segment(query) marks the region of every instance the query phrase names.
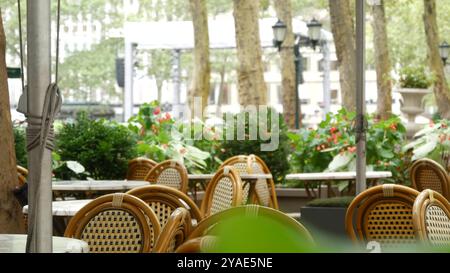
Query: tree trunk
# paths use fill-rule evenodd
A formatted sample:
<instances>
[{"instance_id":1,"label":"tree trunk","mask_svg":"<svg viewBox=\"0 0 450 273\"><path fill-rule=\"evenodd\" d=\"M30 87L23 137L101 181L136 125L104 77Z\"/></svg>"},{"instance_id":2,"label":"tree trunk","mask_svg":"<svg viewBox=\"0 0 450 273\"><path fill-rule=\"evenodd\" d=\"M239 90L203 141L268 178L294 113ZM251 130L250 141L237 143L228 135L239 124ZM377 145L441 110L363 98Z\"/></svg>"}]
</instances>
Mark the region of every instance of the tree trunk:
<instances>
[{"instance_id":1,"label":"tree trunk","mask_svg":"<svg viewBox=\"0 0 450 273\"><path fill-rule=\"evenodd\" d=\"M288 127L292 129L295 128L295 104L296 96L295 92L296 84L296 76L294 59L295 59L293 47L295 42L295 39L292 27L292 15L291 0L274 0L274 6L276 11L277 17L283 21L287 25L286 37L283 43L283 47L280 52L281 58L282 93L283 107L283 114Z\"/></svg>"},{"instance_id":2,"label":"tree trunk","mask_svg":"<svg viewBox=\"0 0 450 273\"><path fill-rule=\"evenodd\" d=\"M439 53L439 44L440 42L437 21L437 17L436 4L435 0L424 0L424 15L423 17L428 49L428 57L430 68L434 75L434 92L438 106L438 110L442 118L450 118L450 95L449 90L445 76L445 72L442 60Z\"/></svg>"},{"instance_id":3,"label":"tree trunk","mask_svg":"<svg viewBox=\"0 0 450 273\"><path fill-rule=\"evenodd\" d=\"M356 88L356 60L355 53L356 49L355 40L355 33L353 19L350 7L350 0L329 0L329 5L331 21L331 24L339 67L340 83L341 88L342 106L348 110L353 111L355 110Z\"/></svg>"},{"instance_id":4,"label":"tree trunk","mask_svg":"<svg viewBox=\"0 0 450 273\"><path fill-rule=\"evenodd\" d=\"M263 71L262 54L259 32L259 1L237 0L233 0L233 14L235 23L236 39L237 52L239 64L238 69L238 79L239 101L241 105L267 105L267 87L265 83Z\"/></svg>"},{"instance_id":5,"label":"tree trunk","mask_svg":"<svg viewBox=\"0 0 450 273\"><path fill-rule=\"evenodd\" d=\"M1 153L0 160L0 234L5 233L20 233L24 232L23 217L20 206L13 194L13 191L18 182L16 167L16 160L10 110L7 76L6 63L5 57L6 51L6 42L3 27L2 17L0 11L0 133L0 149Z\"/></svg>"},{"instance_id":6,"label":"tree trunk","mask_svg":"<svg viewBox=\"0 0 450 273\"><path fill-rule=\"evenodd\" d=\"M389 54L388 39L387 34L385 13L384 0L381 0L380 5L373 5L372 8L373 19L372 23L373 31L373 38L375 55L375 59L377 78L377 114L380 119L386 120L392 115L392 84L390 75L391 69L391 64Z\"/></svg>"},{"instance_id":7,"label":"tree trunk","mask_svg":"<svg viewBox=\"0 0 450 273\"><path fill-rule=\"evenodd\" d=\"M194 97L200 97L202 102L202 111L207 106L210 87L210 75L209 46L208 17L206 7L206 0L190 0L190 6L194 30L195 45L194 52L194 72L190 90L189 89L188 103L193 114L197 111L193 111L194 107ZM199 105L195 105L195 107L199 107Z\"/></svg>"}]
</instances>

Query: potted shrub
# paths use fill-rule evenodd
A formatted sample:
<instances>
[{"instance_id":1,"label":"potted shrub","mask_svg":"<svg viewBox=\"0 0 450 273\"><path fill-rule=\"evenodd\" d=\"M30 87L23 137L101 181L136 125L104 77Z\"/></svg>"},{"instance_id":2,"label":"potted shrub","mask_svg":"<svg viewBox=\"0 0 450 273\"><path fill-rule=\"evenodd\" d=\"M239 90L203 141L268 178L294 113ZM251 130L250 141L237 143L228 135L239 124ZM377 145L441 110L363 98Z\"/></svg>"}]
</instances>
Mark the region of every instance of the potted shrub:
<instances>
[{"instance_id":1,"label":"potted shrub","mask_svg":"<svg viewBox=\"0 0 450 273\"><path fill-rule=\"evenodd\" d=\"M341 197L336 197L324 199L316 199L308 203L305 207L301 208L301 221L315 237L319 238L325 235L344 238L346 237L345 226L345 215L348 207L354 197L350 196L345 196Z\"/></svg>"},{"instance_id":2,"label":"potted shrub","mask_svg":"<svg viewBox=\"0 0 450 273\"><path fill-rule=\"evenodd\" d=\"M407 120L406 128L408 137L412 137L421 127L421 125L415 123L416 116L423 113L424 109L422 103L423 97L432 92L429 89L432 83L431 77L427 73L424 67L420 66L414 67L405 67L400 70L399 88L396 90L402 95L401 110L406 116Z\"/></svg>"}]
</instances>

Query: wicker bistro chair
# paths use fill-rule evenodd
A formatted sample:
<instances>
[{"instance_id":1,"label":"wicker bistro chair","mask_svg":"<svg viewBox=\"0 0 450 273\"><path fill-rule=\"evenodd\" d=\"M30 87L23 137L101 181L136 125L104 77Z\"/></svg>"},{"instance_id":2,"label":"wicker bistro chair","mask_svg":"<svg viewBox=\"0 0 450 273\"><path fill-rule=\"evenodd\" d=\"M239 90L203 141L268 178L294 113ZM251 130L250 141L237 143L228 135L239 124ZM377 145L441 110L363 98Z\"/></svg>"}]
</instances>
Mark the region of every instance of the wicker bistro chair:
<instances>
[{"instance_id":1,"label":"wicker bistro chair","mask_svg":"<svg viewBox=\"0 0 450 273\"><path fill-rule=\"evenodd\" d=\"M150 182L153 184L159 184L164 185L175 188L183 192L183 193L187 193L188 187L188 176L186 168L182 164L177 161L173 160L167 160L158 164L149 172L145 178L145 180Z\"/></svg>"},{"instance_id":2,"label":"wicker bistro chair","mask_svg":"<svg viewBox=\"0 0 450 273\"><path fill-rule=\"evenodd\" d=\"M346 215L346 230L351 239L356 242L361 241L365 242L376 241L383 247L393 247L410 243L416 243L416 238L413 225L412 216L412 210L414 202L419 193L415 190L406 186L391 184L385 184L370 188L357 196L348 207Z\"/></svg>"},{"instance_id":3,"label":"wicker bistro chair","mask_svg":"<svg viewBox=\"0 0 450 273\"><path fill-rule=\"evenodd\" d=\"M240 174L248 174L252 173L252 169L250 165L248 163L248 156L246 155L238 155L229 158L222 163L219 168L220 169L225 167L226 166L231 166ZM250 183L243 184L243 203L247 203L250 189L250 185Z\"/></svg>"},{"instance_id":4,"label":"wicker bistro chair","mask_svg":"<svg viewBox=\"0 0 450 273\"><path fill-rule=\"evenodd\" d=\"M192 229L190 215L189 211L184 208L176 208L170 216L167 222L162 229L161 233L156 242L153 252L158 253L173 253L180 245L184 243Z\"/></svg>"},{"instance_id":5,"label":"wicker bistro chair","mask_svg":"<svg viewBox=\"0 0 450 273\"><path fill-rule=\"evenodd\" d=\"M25 168L18 165L17 165L18 181L18 185L21 186L25 184L27 179L28 174L28 170Z\"/></svg>"},{"instance_id":6,"label":"wicker bistro chair","mask_svg":"<svg viewBox=\"0 0 450 273\"><path fill-rule=\"evenodd\" d=\"M127 176L127 180L144 180L148 173L149 173L151 169L157 165L157 162L154 161L149 159L140 157L129 161L128 165Z\"/></svg>"},{"instance_id":7,"label":"wicker bistro chair","mask_svg":"<svg viewBox=\"0 0 450 273\"><path fill-rule=\"evenodd\" d=\"M176 249L175 253L202 253L213 252L214 250L217 239L217 237L208 235L204 236L191 239L186 241Z\"/></svg>"},{"instance_id":8,"label":"wicker bistro chair","mask_svg":"<svg viewBox=\"0 0 450 273\"><path fill-rule=\"evenodd\" d=\"M109 253L144 252L151 252L155 242L160 233L160 225L157 217L148 205L137 197L124 193L105 194L89 203L80 210L70 221L63 236L80 239L88 243L91 252Z\"/></svg>"},{"instance_id":9,"label":"wicker bistro chair","mask_svg":"<svg viewBox=\"0 0 450 273\"><path fill-rule=\"evenodd\" d=\"M430 189L440 193L448 200L450 200L450 177L442 166L433 160L424 158L416 161L412 164L410 171L410 177L414 188L420 192L426 189Z\"/></svg>"},{"instance_id":10,"label":"wicker bistro chair","mask_svg":"<svg viewBox=\"0 0 450 273\"><path fill-rule=\"evenodd\" d=\"M450 247L450 204L444 196L437 192L429 189L421 192L418 197L417 197L413 207L413 222L416 234L421 241L428 245L436 247Z\"/></svg>"},{"instance_id":11,"label":"wicker bistro chair","mask_svg":"<svg viewBox=\"0 0 450 273\"><path fill-rule=\"evenodd\" d=\"M162 185L150 185L146 186L135 188L127 192L129 194L137 197L149 205L156 214L162 227L164 226L173 212L178 208L184 208L189 211L191 219L195 219L198 223L204 218L200 210L194 202L184 193L176 189Z\"/></svg>"},{"instance_id":12,"label":"wicker bistro chair","mask_svg":"<svg viewBox=\"0 0 450 273\"><path fill-rule=\"evenodd\" d=\"M275 188L275 184L273 179L259 179L255 185L255 191L256 195L255 196L256 200L252 200L252 204L253 203L274 208L274 209L278 209L278 203ZM252 154L252 155L248 156L248 164L251 168L251 172L257 174L271 174L270 170L265 163L261 158L257 156Z\"/></svg>"},{"instance_id":13,"label":"wicker bistro chair","mask_svg":"<svg viewBox=\"0 0 450 273\"><path fill-rule=\"evenodd\" d=\"M209 183L206 190L204 198L201 205L201 210L204 216L207 217L223 210L233 207L241 205L242 201L242 183L239 175L232 166L226 166L218 170L212 179Z\"/></svg>"}]
</instances>

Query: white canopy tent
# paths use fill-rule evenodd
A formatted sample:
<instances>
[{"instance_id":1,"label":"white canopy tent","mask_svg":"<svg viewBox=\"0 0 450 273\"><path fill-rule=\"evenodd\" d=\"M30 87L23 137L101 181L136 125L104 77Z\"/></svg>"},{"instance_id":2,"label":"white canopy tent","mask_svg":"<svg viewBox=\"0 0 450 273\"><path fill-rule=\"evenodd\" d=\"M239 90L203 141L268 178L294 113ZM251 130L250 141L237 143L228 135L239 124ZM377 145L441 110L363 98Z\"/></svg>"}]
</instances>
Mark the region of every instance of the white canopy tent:
<instances>
[{"instance_id":1,"label":"white canopy tent","mask_svg":"<svg viewBox=\"0 0 450 273\"><path fill-rule=\"evenodd\" d=\"M133 73L134 53L136 49L170 49L174 51L175 58L174 77L175 88L174 89L174 113L179 105L180 83L179 74L179 62L180 50L194 49L194 33L192 21L173 21L159 22L126 22L124 26L125 54L125 79L124 102L124 121L128 120L133 114L133 84L134 80ZM230 17L208 21L210 45L210 49L232 49L236 47L235 26L234 19ZM273 35L272 26L277 22L278 18L265 18L259 20L259 28L261 45L264 49L273 47ZM324 52L325 66L329 67L330 58L328 49L333 37L331 33L322 29L321 36ZM293 19L293 30L295 34L307 37L308 33L307 23L297 19ZM330 92L329 75L324 75L324 98L329 97ZM325 99L325 104L329 106L329 100ZM324 72L329 74L329 69Z\"/></svg>"}]
</instances>

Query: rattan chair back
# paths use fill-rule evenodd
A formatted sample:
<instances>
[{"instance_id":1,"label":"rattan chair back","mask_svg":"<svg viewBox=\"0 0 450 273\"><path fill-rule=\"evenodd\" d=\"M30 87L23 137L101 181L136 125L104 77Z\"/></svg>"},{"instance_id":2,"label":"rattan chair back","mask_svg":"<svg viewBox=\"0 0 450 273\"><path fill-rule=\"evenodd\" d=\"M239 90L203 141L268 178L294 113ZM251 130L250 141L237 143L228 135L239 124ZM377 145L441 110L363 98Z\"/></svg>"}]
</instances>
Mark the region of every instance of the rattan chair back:
<instances>
[{"instance_id":1,"label":"rattan chair back","mask_svg":"<svg viewBox=\"0 0 450 273\"><path fill-rule=\"evenodd\" d=\"M207 235L205 236L199 237L191 239L186 241L176 249L175 253L206 253L214 251L217 238L214 236Z\"/></svg>"},{"instance_id":2,"label":"rattan chair back","mask_svg":"<svg viewBox=\"0 0 450 273\"><path fill-rule=\"evenodd\" d=\"M173 160L167 160L158 164L149 172L145 178L145 180L150 182L154 184L164 185L175 188L185 193L187 192L188 188L188 174L186 169L183 164L177 161Z\"/></svg>"},{"instance_id":3,"label":"rattan chair back","mask_svg":"<svg viewBox=\"0 0 450 273\"><path fill-rule=\"evenodd\" d=\"M127 192L129 194L137 197L149 205L155 213L159 219L161 226L164 226L167 222L171 214L178 208L184 208L188 210L192 219L196 219L197 223L203 219L202 213L192 199L182 192L176 189L162 185L150 185L146 186L135 188Z\"/></svg>"},{"instance_id":4,"label":"rattan chair back","mask_svg":"<svg viewBox=\"0 0 450 273\"><path fill-rule=\"evenodd\" d=\"M450 178L445 169L439 164L431 159L424 158L416 161L412 164L410 171L410 176L412 183L413 187L420 192L426 189L430 189L440 193L449 200L450 196Z\"/></svg>"},{"instance_id":5,"label":"rattan chair back","mask_svg":"<svg viewBox=\"0 0 450 273\"><path fill-rule=\"evenodd\" d=\"M151 169L157 165L157 162L147 158L140 157L129 161L128 165L127 176L127 180L144 180L146 176L147 176Z\"/></svg>"},{"instance_id":6,"label":"rattan chair back","mask_svg":"<svg viewBox=\"0 0 450 273\"><path fill-rule=\"evenodd\" d=\"M130 253L151 252L153 246L160 233L160 225L157 217L150 207L143 201L136 197L125 193L114 193L105 195L97 198L89 203L77 212L75 216L71 219L66 229L64 236L79 239L87 242L92 253Z\"/></svg>"},{"instance_id":7,"label":"rattan chair back","mask_svg":"<svg viewBox=\"0 0 450 273\"><path fill-rule=\"evenodd\" d=\"M439 247L450 247L450 204L446 198L438 192L429 189L421 192L418 197L417 197L413 207L413 221L416 234L421 241L429 245Z\"/></svg>"},{"instance_id":8,"label":"rattan chair back","mask_svg":"<svg viewBox=\"0 0 450 273\"><path fill-rule=\"evenodd\" d=\"M256 182L255 187L255 200L252 200L252 203L270 207L278 209L278 203L275 188L275 184L272 178L270 179L260 179ZM257 174L271 174L270 170L265 163L261 158L257 156L252 154L252 155L248 156L248 165L250 166L252 173Z\"/></svg>"},{"instance_id":9,"label":"rattan chair back","mask_svg":"<svg viewBox=\"0 0 450 273\"><path fill-rule=\"evenodd\" d=\"M220 169L226 166L232 166L240 175L244 174L248 174L252 173L252 169L250 165L248 163L248 156L246 155L238 155L229 158L222 163L219 168ZM243 194L242 201L244 205L248 202L248 198L250 189L250 185L249 183L245 183L244 185L243 183Z\"/></svg>"},{"instance_id":10,"label":"rattan chair back","mask_svg":"<svg viewBox=\"0 0 450 273\"><path fill-rule=\"evenodd\" d=\"M19 186L21 186L25 184L27 179L28 174L28 170L25 168L21 166L17 165L16 168L17 166L18 182Z\"/></svg>"},{"instance_id":11,"label":"rattan chair back","mask_svg":"<svg viewBox=\"0 0 450 273\"><path fill-rule=\"evenodd\" d=\"M191 219L189 211L184 208L176 208L170 216L167 222L162 229L160 235L157 240L154 248L152 252L159 253L173 253L180 245L184 243L190 233L192 228Z\"/></svg>"},{"instance_id":12,"label":"rattan chair back","mask_svg":"<svg viewBox=\"0 0 450 273\"><path fill-rule=\"evenodd\" d=\"M409 243L416 243L416 238L413 225L412 216L412 208L415 200L419 192L411 188L405 186L392 184L385 184L370 188L357 196L352 202L347 210L345 224L346 222L346 230L351 239L356 242L364 242L375 241L384 247L394 247Z\"/></svg>"},{"instance_id":13,"label":"rattan chair back","mask_svg":"<svg viewBox=\"0 0 450 273\"><path fill-rule=\"evenodd\" d=\"M240 177L233 167L229 166L225 166L225 167L218 170L212 179L208 184L203 201L202 200L201 210L204 216L207 217L214 214L232 207L238 206L242 204L242 182Z\"/></svg>"},{"instance_id":14,"label":"rattan chair back","mask_svg":"<svg viewBox=\"0 0 450 273\"><path fill-rule=\"evenodd\" d=\"M289 227L297 231L298 234L304 236L302 237L311 243L315 243L311 235L307 229L300 223L291 217L275 209L253 204L249 205L236 207L228 209L218 213L206 218L202 221L194 228L189 237L189 240L207 235L211 235L211 231L213 230L215 225L221 221L230 217L235 217L240 215L255 216L261 216L273 218L283 224L284 226Z\"/></svg>"}]
</instances>

